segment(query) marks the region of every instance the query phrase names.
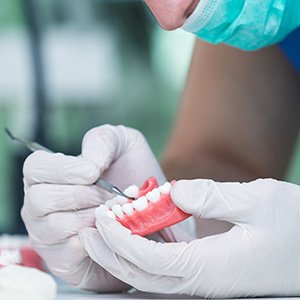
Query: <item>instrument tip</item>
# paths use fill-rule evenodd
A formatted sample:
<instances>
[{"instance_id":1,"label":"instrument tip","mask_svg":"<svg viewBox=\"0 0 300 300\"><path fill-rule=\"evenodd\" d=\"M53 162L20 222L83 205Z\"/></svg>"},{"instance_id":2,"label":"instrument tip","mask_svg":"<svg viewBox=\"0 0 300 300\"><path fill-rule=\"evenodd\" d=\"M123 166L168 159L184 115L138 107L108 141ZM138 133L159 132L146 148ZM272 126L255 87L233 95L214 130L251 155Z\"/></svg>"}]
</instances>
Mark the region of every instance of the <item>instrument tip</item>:
<instances>
[{"instance_id":1,"label":"instrument tip","mask_svg":"<svg viewBox=\"0 0 300 300\"><path fill-rule=\"evenodd\" d=\"M4 129L4 130L9 137L13 140L15 139L15 138L11 132L6 126Z\"/></svg>"}]
</instances>

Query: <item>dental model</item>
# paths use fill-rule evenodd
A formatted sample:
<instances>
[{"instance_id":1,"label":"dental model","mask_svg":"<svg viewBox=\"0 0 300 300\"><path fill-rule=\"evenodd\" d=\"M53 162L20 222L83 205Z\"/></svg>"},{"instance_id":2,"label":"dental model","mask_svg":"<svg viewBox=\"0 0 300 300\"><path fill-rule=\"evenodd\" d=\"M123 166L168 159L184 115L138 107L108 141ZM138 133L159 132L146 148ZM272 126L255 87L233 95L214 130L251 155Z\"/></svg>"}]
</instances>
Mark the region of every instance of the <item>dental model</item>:
<instances>
[{"instance_id":1,"label":"dental model","mask_svg":"<svg viewBox=\"0 0 300 300\"><path fill-rule=\"evenodd\" d=\"M28 238L19 236L2 235L0 238L0 268L6 266L14 265L18 265L27 267L36 268L42 271L44 270L44 265L41 258L38 255L33 249L30 244Z\"/></svg>"},{"instance_id":2,"label":"dental model","mask_svg":"<svg viewBox=\"0 0 300 300\"><path fill-rule=\"evenodd\" d=\"M129 200L120 196L117 196L111 200L106 201L104 205L100 205L96 210L96 217L106 216L117 220L124 226L132 231L132 233L142 236L148 235L187 219L190 215L176 207L171 198L170 193L173 183L166 182L162 186L158 186L157 180L153 177L149 177L140 188L134 185L131 186L124 190L124 193L130 197L136 198L136 200Z\"/></svg>"},{"instance_id":3,"label":"dental model","mask_svg":"<svg viewBox=\"0 0 300 300\"><path fill-rule=\"evenodd\" d=\"M36 269L20 266L12 265L0 269L0 299L19 300L29 299L32 300L54 300L58 298L56 296L57 292L57 285L54 279L49 275Z\"/></svg>"},{"instance_id":4,"label":"dental model","mask_svg":"<svg viewBox=\"0 0 300 300\"><path fill-rule=\"evenodd\" d=\"M57 285L52 277L44 272L43 273L44 267L42 260L34 250L33 250L27 237L20 236L0 235L0 299L19 300L23 299L38 300L56 300L56 295Z\"/></svg>"}]
</instances>

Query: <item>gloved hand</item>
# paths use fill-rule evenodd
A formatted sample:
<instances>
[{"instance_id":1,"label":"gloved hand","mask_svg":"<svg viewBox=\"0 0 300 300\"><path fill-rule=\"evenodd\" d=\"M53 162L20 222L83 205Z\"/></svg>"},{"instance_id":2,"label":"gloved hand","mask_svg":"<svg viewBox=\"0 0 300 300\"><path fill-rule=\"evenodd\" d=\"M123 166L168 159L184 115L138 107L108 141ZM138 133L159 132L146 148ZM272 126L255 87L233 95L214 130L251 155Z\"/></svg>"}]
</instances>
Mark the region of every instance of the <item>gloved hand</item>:
<instances>
[{"instance_id":1,"label":"gloved hand","mask_svg":"<svg viewBox=\"0 0 300 300\"><path fill-rule=\"evenodd\" d=\"M78 239L78 231L83 228L93 226L95 222L94 215L95 207L107 199L109 195L92 185L98 178L100 173L95 164L82 158L49 153L42 151L38 151L29 156L25 162L24 167L25 197L21 214L27 229L33 247L42 258L53 273L67 282L85 289L100 291L111 291L123 289L127 286L120 282L91 260Z\"/></svg>"},{"instance_id":2,"label":"gloved hand","mask_svg":"<svg viewBox=\"0 0 300 300\"><path fill-rule=\"evenodd\" d=\"M131 235L130 231L120 225L117 221L103 217L97 220L97 229L90 229L81 231L80 236L85 248L91 257L112 274L136 288L143 291L163 293L175 293L222 298L231 297L268 296L296 296L300 294L300 270L299 266L300 256L300 241L299 237L300 227L299 217L300 213L300 187L289 183L281 182L270 179L261 180L246 183L219 183L209 180L180 181L176 183L171 192L175 204L186 212L200 218L209 218L227 221L235 225L232 229L225 233L196 240L189 243L157 243L135 235Z\"/></svg>"},{"instance_id":3,"label":"gloved hand","mask_svg":"<svg viewBox=\"0 0 300 300\"><path fill-rule=\"evenodd\" d=\"M147 177L155 176L160 184L165 182L165 177L144 136L137 130L121 126L104 125L90 130L84 137L82 144L82 158L93 162L98 168L103 178L119 187L119 188L124 189L133 184L137 185L141 185Z\"/></svg>"},{"instance_id":4,"label":"gloved hand","mask_svg":"<svg viewBox=\"0 0 300 300\"><path fill-rule=\"evenodd\" d=\"M82 288L97 291L114 291L123 289L128 286L120 282L91 260L82 246L78 238L78 233L82 228L94 227L95 221L95 208L112 196L93 185L100 176L122 188L126 187L132 184L141 184L148 176L155 176L161 184L164 180L164 176L156 160L142 134L135 130L119 126L104 125L91 130L85 135L82 146L82 155L78 157L69 156L38 151L29 156L25 162L24 167L25 198L22 210L22 216L29 234L33 247L44 260L51 271L59 277L66 281ZM174 238L173 233L169 230L167 235L170 239Z\"/></svg>"}]
</instances>

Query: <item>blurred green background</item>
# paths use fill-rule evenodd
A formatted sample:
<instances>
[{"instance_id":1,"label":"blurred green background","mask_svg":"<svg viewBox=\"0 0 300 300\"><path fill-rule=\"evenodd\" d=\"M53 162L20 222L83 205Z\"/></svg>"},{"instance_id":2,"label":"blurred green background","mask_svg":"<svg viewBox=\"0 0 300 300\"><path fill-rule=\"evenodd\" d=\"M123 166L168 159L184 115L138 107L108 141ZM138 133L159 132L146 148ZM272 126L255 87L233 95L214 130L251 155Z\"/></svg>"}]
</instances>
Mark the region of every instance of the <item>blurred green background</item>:
<instances>
[{"instance_id":1,"label":"blurred green background","mask_svg":"<svg viewBox=\"0 0 300 300\"><path fill-rule=\"evenodd\" d=\"M76 155L80 153L81 141L85 132L91 128L105 123L120 124L136 128L143 132L158 158L168 136L183 86L193 47L193 37L180 31L169 33L162 31L141 1L84 0L2 0L0 12L0 176L0 232L21 233L25 231L19 217L19 211L23 201L22 164L29 152L21 146L10 141L1 128L8 127L17 135L31 139L36 139L53 150ZM36 51L40 51L42 64L34 67L33 53L37 56ZM43 76L45 84L43 88Z\"/></svg>"},{"instance_id":2,"label":"blurred green background","mask_svg":"<svg viewBox=\"0 0 300 300\"><path fill-rule=\"evenodd\" d=\"M0 12L0 179L0 233L25 233L24 228L19 216L19 212L23 199L22 164L29 152L21 146L10 141L1 129L7 126L16 134L29 139L36 139L53 150L76 155L80 153L81 141L85 132L91 128L105 123L122 124L136 128L143 132L158 158L169 134L183 87L191 56L194 41L192 36L181 31L165 32L160 29L142 2L121 0L2 0ZM299 144L287 176L288 180L300 183L300 160L298 154ZM41 61L34 61L38 58L41 53Z\"/></svg>"}]
</instances>

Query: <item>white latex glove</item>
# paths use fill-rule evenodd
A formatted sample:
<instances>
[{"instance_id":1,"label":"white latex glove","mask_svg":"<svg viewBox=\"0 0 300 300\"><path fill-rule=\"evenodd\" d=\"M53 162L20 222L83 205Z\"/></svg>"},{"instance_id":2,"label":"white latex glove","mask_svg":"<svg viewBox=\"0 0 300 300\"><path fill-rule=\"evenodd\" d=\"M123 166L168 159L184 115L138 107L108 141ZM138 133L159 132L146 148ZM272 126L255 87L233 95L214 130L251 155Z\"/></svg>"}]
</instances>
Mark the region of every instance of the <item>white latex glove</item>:
<instances>
[{"instance_id":1,"label":"white latex glove","mask_svg":"<svg viewBox=\"0 0 300 300\"><path fill-rule=\"evenodd\" d=\"M164 183L166 179L156 159L143 135L137 130L121 126L104 125L92 129L85 134L82 144L82 157L93 162L97 166L102 178L118 186L119 188L124 189L133 184L140 186L148 176L155 176L159 183Z\"/></svg>"},{"instance_id":2,"label":"white latex glove","mask_svg":"<svg viewBox=\"0 0 300 300\"><path fill-rule=\"evenodd\" d=\"M49 153L42 151L38 151L29 156L25 162L24 167L25 197L21 214L27 229L32 246L43 259L52 273L67 282L85 289L93 290L110 291L124 289L125 285L116 279L91 260L78 239L78 232L83 228L95 225L94 209L108 197L106 193L92 185L99 177L99 171L96 165L89 161L82 158Z\"/></svg>"},{"instance_id":3,"label":"white latex glove","mask_svg":"<svg viewBox=\"0 0 300 300\"><path fill-rule=\"evenodd\" d=\"M95 226L95 208L109 199L110 195L93 185L100 176L122 188L126 187L132 184L141 184L148 176L155 176L161 183L165 180L162 172L144 137L138 131L120 126L113 126L105 125L91 130L85 135L82 146L82 157L75 157L38 151L29 156L25 162L24 167L25 198L22 210L22 217L25 223L33 247L44 260L51 271L56 275L66 281L82 288L101 292L122 290L128 286L116 279L91 260L78 239L78 233L81 229ZM170 229L166 235L169 240L175 240L173 233Z\"/></svg>"},{"instance_id":4,"label":"white latex glove","mask_svg":"<svg viewBox=\"0 0 300 300\"><path fill-rule=\"evenodd\" d=\"M295 185L270 179L261 180L248 183L219 183L209 180L203 180L181 181L177 182L171 192L175 204L186 212L202 218L211 218L230 222L235 225L229 232L200 239L187 243L157 243L135 235L114 220L107 218L100 218L97 222L97 229L83 230L80 237L90 256L113 275L142 291L165 293L176 293L220 298L233 297L266 296L300 296L300 240L299 236L300 228L300 187Z\"/></svg>"}]
</instances>

